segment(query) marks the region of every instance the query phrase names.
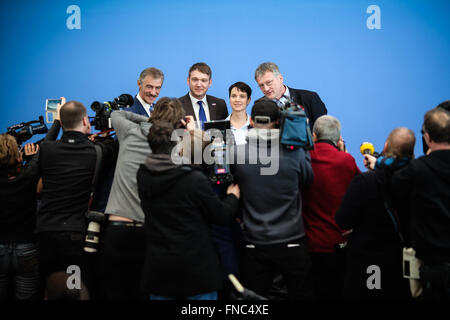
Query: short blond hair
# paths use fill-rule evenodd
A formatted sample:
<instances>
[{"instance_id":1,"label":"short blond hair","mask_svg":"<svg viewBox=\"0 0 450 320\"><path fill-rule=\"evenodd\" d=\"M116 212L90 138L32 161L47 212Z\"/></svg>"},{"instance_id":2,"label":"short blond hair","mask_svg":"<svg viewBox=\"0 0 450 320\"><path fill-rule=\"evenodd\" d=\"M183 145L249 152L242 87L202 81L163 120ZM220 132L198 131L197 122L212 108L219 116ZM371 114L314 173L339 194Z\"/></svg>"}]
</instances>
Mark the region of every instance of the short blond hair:
<instances>
[{"instance_id":1,"label":"short blond hair","mask_svg":"<svg viewBox=\"0 0 450 320\"><path fill-rule=\"evenodd\" d=\"M17 167L17 160L19 157L19 148L16 139L12 136L8 134L0 134L0 172L2 176L6 176L9 174L15 174Z\"/></svg>"}]
</instances>

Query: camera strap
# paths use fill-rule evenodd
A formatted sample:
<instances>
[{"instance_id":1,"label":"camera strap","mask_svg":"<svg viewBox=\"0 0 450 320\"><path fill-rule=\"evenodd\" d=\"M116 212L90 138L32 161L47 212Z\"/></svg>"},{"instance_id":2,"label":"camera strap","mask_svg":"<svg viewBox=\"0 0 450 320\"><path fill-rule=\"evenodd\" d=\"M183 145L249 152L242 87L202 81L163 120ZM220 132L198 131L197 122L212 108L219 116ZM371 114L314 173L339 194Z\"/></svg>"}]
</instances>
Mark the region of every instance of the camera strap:
<instances>
[{"instance_id":1,"label":"camera strap","mask_svg":"<svg viewBox=\"0 0 450 320\"><path fill-rule=\"evenodd\" d=\"M397 233L400 239L402 246L405 246L405 241L399 227L399 220L397 212L391 207L389 203L389 199L386 188L384 188L386 187L381 185L380 188L383 200L383 204L393 224L395 232Z\"/></svg>"},{"instance_id":2,"label":"camera strap","mask_svg":"<svg viewBox=\"0 0 450 320\"><path fill-rule=\"evenodd\" d=\"M94 146L96 153L96 161L93 178L92 181L90 197L88 205L88 212L90 209L93 201L95 189L97 183L98 177L98 173L99 171L102 158L102 150L100 146L94 144Z\"/></svg>"}]
</instances>

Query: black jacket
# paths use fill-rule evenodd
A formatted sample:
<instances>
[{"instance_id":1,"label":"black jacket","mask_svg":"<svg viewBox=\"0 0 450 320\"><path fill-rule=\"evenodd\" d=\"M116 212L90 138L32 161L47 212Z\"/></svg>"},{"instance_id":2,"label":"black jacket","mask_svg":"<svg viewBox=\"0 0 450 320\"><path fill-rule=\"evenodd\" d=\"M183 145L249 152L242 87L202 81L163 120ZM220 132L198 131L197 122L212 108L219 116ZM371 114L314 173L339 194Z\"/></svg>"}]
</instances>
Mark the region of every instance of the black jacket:
<instances>
[{"instance_id":1,"label":"black jacket","mask_svg":"<svg viewBox=\"0 0 450 320\"><path fill-rule=\"evenodd\" d=\"M346 271L343 294L345 298L360 299L375 298L386 299L407 299L409 294L406 281L402 278L402 245L399 235L395 230L394 225L384 205L383 188L388 188L390 173L383 169L378 169L374 172L366 172L354 177L344 197L335 217L337 223L342 229L353 230L348 243ZM373 290L368 289L366 282L372 273L367 271L369 266L379 266L381 274L381 289Z\"/></svg>"},{"instance_id":2,"label":"black jacket","mask_svg":"<svg viewBox=\"0 0 450 320\"><path fill-rule=\"evenodd\" d=\"M84 133L72 131L65 131L59 141L51 141L42 143L39 156L39 168L43 180L42 205L38 214L36 232L53 231L62 231L85 232L87 227L85 217L88 206L96 160L96 152L93 144ZM111 158L114 148L113 139L108 139L99 144L102 148L102 159Z\"/></svg>"},{"instance_id":3,"label":"black jacket","mask_svg":"<svg viewBox=\"0 0 450 320\"><path fill-rule=\"evenodd\" d=\"M410 215L402 219L407 222L408 229L408 236L412 246L416 251L417 257L428 263L450 262L450 150L438 150L412 161L409 166L397 172L394 176L392 182L392 187L398 201L398 205L407 204L409 208Z\"/></svg>"},{"instance_id":4,"label":"black jacket","mask_svg":"<svg viewBox=\"0 0 450 320\"><path fill-rule=\"evenodd\" d=\"M300 89L295 89L288 87L290 94L292 100L303 107L306 114L309 120L309 124L312 131L316 119L323 115L327 115L327 110L324 104L319 96L316 92ZM269 99L264 96L255 101L255 103L263 99Z\"/></svg>"},{"instance_id":5,"label":"black jacket","mask_svg":"<svg viewBox=\"0 0 450 320\"><path fill-rule=\"evenodd\" d=\"M227 224L237 212L239 203L238 199L233 195L226 196L222 202L213 190L207 177L202 171L184 166L172 165L169 155L149 155L146 164L141 166L137 174L138 189L142 207L145 214L146 248L146 258L143 270L142 283L144 292L164 296L181 297L214 291L220 289L222 278L222 272L217 250L214 246L208 223Z\"/></svg>"},{"instance_id":6,"label":"black jacket","mask_svg":"<svg viewBox=\"0 0 450 320\"><path fill-rule=\"evenodd\" d=\"M38 153L31 158L31 159L15 178L9 180L7 176L0 177L0 243L25 243L35 241L34 232L36 224L36 208L37 204L36 197L36 193L37 183L39 179ZM60 127L59 121L55 121L45 137L44 141L56 140Z\"/></svg>"},{"instance_id":7,"label":"black jacket","mask_svg":"<svg viewBox=\"0 0 450 320\"><path fill-rule=\"evenodd\" d=\"M226 103L223 99L217 98L213 96L206 95L210 116L210 121L217 120L223 120L228 117L228 111ZM189 93L177 99L181 102L186 113L186 115L192 115L195 121L197 121L192 103Z\"/></svg>"}]
</instances>

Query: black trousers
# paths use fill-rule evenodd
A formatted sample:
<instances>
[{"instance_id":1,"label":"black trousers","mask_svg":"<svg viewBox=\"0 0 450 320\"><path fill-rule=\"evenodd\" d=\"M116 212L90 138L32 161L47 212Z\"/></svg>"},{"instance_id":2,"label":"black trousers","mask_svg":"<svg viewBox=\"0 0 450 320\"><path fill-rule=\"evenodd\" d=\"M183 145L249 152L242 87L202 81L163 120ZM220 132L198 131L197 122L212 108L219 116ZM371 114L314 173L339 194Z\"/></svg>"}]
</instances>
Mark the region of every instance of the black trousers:
<instances>
[{"instance_id":1,"label":"black trousers","mask_svg":"<svg viewBox=\"0 0 450 320\"><path fill-rule=\"evenodd\" d=\"M84 234L79 232L57 231L50 231L46 232L38 233L38 248L40 265L41 284L41 288L44 289L46 285L46 280L51 273L60 271L67 272L69 266L78 266L80 269L81 275L80 273L81 279L85 285L89 286L87 279L89 278L89 273L86 256L83 250L84 244Z\"/></svg>"},{"instance_id":2,"label":"black trousers","mask_svg":"<svg viewBox=\"0 0 450 320\"><path fill-rule=\"evenodd\" d=\"M312 269L315 292L318 299L326 299L331 300L342 299L342 294L345 271L345 252L341 250L333 253L328 253L310 252L310 255L312 263Z\"/></svg>"},{"instance_id":3,"label":"black trousers","mask_svg":"<svg viewBox=\"0 0 450 320\"><path fill-rule=\"evenodd\" d=\"M102 257L101 256L102 274L102 298L112 300L135 300L144 298L140 286L142 269L145 259L145 232L143 227L122 226L108 225L105 230Z\"/></svg>"},{"instance_id":4,"label":"black trousers","mask_svg":"<svg viewBox=\"0 0 450 320\"><path fill-rule=\"evenodd\" d=\"M313 286L311 270L312 266L309 255L303 243L299 241L290 241L292 242L272 245L259 245L247 244L244 251L243 272L243 283L245 287L260 295L267 297L271 288L274 277L278 273L282 275L285 281L287 287L289 298L293 300L306 299L313 299L315 296Z\"/></svg>"}]
</instances>

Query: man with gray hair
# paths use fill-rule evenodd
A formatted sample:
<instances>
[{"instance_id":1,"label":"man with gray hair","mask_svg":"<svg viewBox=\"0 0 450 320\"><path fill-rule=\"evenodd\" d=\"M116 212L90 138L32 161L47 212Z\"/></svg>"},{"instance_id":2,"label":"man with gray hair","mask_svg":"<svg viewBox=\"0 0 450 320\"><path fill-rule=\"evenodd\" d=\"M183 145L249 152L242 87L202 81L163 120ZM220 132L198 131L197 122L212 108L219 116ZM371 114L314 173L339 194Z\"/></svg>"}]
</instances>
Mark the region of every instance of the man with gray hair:
<instances>
[{"instance_id":1,"label":"man with gray hair","mask_svg":"<svg viewBox=\"0 0 450 320\"><path fill-rule=\"evenodd\" d=\"M150 67L145 69L141 72L140 76L137 82L139 89L138 93L134 99L134 103L128 111L132 112L149 117L151 112L152 112L155 104L155 101L159 95L164 79L164 75L162 71L154 67Z\"/></svg>"},{"instance_id":2,"label":"man with gray hair","mask_svg":"<svg viewBox=\"0 0 450 320\"><path fill-rule=\"evenodd\" d=\"M303 194L303 217L307 239L307 246L312 262L312 271L316 294L319 299L333 299L340 298L340 293L342 289L344 272L344 253L342 249L345 245L347 232L339 227L335 220L335 214L339 207L343 197L354 176L360 173L353 157L348 153L344 152L345 148L341 135L341 126L339 120L329 114L317 118L313 128L314 149L310 151L314 179L311 185Z\"/></svg>"},{"instance_id":3,"label":"man with gray hair","mask_svg":"<svg viewBox=\"0 0 450 320\"><path fill-rule=\"evenodd\" d=\"M299 105L303 108L309 120L310 128L312 129L317 118L328 113L324 104L316 92L300 89L295 89L288 87L284 84L284 80L277 65L272 62L265 62L258 66L255 72L255 79L264 96L256 101L255 103L262 99L268 99L276 102L279 107L283 106L290 100Z\"/></svg>"}]
</instances>

